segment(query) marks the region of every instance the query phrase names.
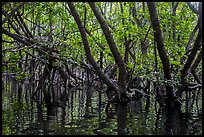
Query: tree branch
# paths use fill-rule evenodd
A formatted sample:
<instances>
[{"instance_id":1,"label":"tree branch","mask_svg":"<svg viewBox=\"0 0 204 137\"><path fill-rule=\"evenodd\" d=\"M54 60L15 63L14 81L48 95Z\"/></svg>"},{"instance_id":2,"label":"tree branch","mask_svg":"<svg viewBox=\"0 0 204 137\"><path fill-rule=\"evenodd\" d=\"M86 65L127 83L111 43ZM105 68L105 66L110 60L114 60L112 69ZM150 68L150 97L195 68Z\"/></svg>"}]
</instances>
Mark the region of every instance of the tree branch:
<instances>
[{"instance_id":1,"label":"tree branch","mask_svg":"<svg viewBox=\"0 0 204 137\"><path fill-rule=\"evenodd\" d=\"M101 14L98 10L96 6L93 2L89 2L89 4L95 15L103 31L107 41L110 49L112 53L116 63L119 69L119 72L118 85L125 89L126 85L126 68L123 60L117 48L116 43L115 43L112 35L105 20Z\"/></svg>"},{"instance_id":2,"label":"tree branch","mask_svg":"<svg viewBox=\"0 0 204 137\"><path fill-rule=\"evenodd\" d=\"M164 76L167 80L171 80L171 75L169 59L167 55L166 51L164 47L164 44L161 30L156 9L155 3L151 2L147 2L147 3L149 10L152 26L154 31L154 35L157 45L157 49L162 62L164 72Z\"/></svg>"},{"instance_id":3,"label":"tree branch","mask_svg":"<svg viewBox=\"0 0 204 137\"><path fill-rule=\"evenodd\" d=\"M181 71L181 79L184 83L184 81L183 81L187 74L190 67L192 63L195 58L197 52L201 45L202 37L202 30L199 29L199 30L196 40L194 44L194 46L190 54L189 55L187 60L182 70Z\"/></svg>"},{"instance_id":4,"label":"tree branch","mask_svg":"<svg viewBox=\"0 0 204 137\"><path fill-rule=\"evenodd\" d=\"M23 38L21 36L14 34L11 33L6 30L7 29L2 28L2 33L7 35L13 38L13 39L18 41L28 46L32 45L34 42L30 41L29 43L27 40L23 40Z\"/></svg>"},{"instance_id":5,"label":"tree branch","mask_svg":"<svg viewBox=\"0 0 204 137\"><path fill-rule=\"evenodd\" d=\"M194 13L199 14L199 10L196 9L191 3L192 2L187 2L187 3L190 8Z\"/></svg>"},{"instance_id":6,"label":"tree branch","mask_svg":"<svg viewBox=\"0 0 204 137\"><path fill-rule=\"evenodd\" d=\"M22 7L25 3L26 2L22 2L17 6L4 18L2 22L2 26L9 18L10 20L11 16L13 16L15 12L19 10L21 6Z\"/></svg>"},{"instance_id":7,"label":"tree branch","mask_svg":"<svg viewBox=\"0 0 204 137\"><path fill-rule=\"evenodd\" d=\"M191 67L190 69L192 74L196 81L200 84L202 83L198 76L197 75L195 71L195 70L198 66L200 62L202 59L202 50L201 50L195 61Z\"/></svg>"},{"instance_id":8,"label":"tree branch","mask_svg":"<svg viewBox=\"0 0 204 137\"><path fill-rule=\"evenodd\" d=\"M117 92L118 90L117 88L111 80L103 73L93 57L91 52L89 43L87 37L86 33L78 14L73 3L72 2L68 2L68 5L72 15L74 18L76 22L81 35L84 46L85 51L86 55L87 58L90 63L93 67L97 75L103 80L105 84L113 90Z\"/></svg>"}]
</instances>

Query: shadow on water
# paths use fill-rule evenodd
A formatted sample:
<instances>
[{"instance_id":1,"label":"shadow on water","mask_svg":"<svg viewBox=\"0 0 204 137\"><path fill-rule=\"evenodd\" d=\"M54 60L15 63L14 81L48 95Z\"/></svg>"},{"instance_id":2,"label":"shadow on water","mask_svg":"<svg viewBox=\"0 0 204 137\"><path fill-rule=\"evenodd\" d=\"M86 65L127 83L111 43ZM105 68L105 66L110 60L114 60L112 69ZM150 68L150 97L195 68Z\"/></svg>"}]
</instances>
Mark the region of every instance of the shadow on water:
<instances>
[{"instance_id":1,"label":"shadow on water","mask_svg":"<svg viewBox=\"0 0 204 137\"><path fill-rule=\"evenodd\" d=\"M132 101L125 105L117 105L108 103L103 89L97 92L95 89L84 86L83 90L71 90L65 89L67 94L66 100L62 100L59 107L54 107L47 109L44 104L38 104L31 99L30 96L33 91L32 87L26 89L24 84L15 83L11 81L6 83L5 83L2 95L3 99L2 101L3 113L3 134L33 135L198 135L202 134L202 100L201 104L195 103L191 109L191 111L185 109L185 106L181 109L174 112L167 113L163 112L157 107L154 106L154 97L144 97L137 101Z\"/></svg>"}]
</instances>

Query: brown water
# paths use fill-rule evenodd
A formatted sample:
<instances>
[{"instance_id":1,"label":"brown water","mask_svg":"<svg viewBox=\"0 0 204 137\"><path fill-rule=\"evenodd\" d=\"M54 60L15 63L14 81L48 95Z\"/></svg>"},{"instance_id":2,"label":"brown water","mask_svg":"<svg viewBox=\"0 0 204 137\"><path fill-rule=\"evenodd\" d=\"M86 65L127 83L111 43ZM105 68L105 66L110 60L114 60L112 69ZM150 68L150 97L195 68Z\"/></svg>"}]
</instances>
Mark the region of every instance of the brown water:
<instances>
[{"instance_id":1,"label":"brown water","mask_svg":"<svg viewBox=\"0 0 204 137\"><path fill-rule=\"evenodd\" d=\"M21 96L18 96L18 86L11 83L5 83L2 95L2 122L3 134L28 135L115 135L119 134L128 135L165 135L169 134L174 135L202 135L202 94L200 91L198 100L194 102L192 106L189 106L189 102L184 102L181 111L177 111L167 114L158 110L159 108L158 104L155 105L154 97L149 98L151 99L143 98L137 101L132 101L125 106L117 106L113 105L107 106L107 101L103 88L101 91L97 91L91 88L87 89L85 86L82 90L77 90L69 91L68 98L65 106L53 108L54 109L47 110L45 106L37 107L36 103L30 99L30 93L34 89L30 88L26 90L23 86L23 91ZM87 97L88 93L92 93L92 97ZM150 104L147 102L150 101Z\"/></svg>"}]
</instances>

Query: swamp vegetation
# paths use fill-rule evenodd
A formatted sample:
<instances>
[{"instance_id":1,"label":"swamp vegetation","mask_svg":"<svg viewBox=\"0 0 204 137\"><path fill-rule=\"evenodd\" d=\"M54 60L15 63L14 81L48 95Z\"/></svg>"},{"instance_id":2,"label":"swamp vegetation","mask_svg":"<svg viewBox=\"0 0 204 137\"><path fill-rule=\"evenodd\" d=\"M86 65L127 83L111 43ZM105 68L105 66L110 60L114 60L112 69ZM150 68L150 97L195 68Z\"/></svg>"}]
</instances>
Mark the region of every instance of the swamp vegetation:
<instances>
[{"instance_id":1,"label":"swamp vegetation","mask_svg":"<svg viewBox=\"0 0 204 137\"><path fill-rule=\"evenodd\" d=\"M89 135L202 135L202 129L202 6L202 2L73 2L2 2L2 135L70 135L74 134Z\"/></svg>"}]
</instances>

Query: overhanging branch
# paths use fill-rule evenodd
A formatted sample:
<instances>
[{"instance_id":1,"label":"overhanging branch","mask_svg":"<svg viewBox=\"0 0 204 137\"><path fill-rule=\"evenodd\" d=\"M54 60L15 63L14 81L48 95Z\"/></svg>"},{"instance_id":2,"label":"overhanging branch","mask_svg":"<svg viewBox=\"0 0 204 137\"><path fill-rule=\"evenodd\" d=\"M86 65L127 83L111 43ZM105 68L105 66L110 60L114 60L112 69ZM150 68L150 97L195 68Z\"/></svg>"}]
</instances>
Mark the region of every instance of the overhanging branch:
<instances>
[{"instance_id":1,"label":"overhanging branch","mask_svg":"<svg viewBox=\"0 0 204 137\"><path fill-rule=\"evenodd\" d=\"M15 12L19 10L21 6L22 7L25 3L26 2L22 2L17 6L4 18L2 22L2 25L9 19L13 16Z\"/></svg>"}]
</instances>

